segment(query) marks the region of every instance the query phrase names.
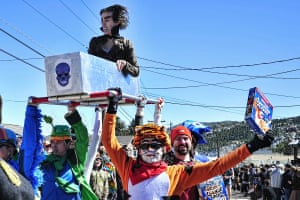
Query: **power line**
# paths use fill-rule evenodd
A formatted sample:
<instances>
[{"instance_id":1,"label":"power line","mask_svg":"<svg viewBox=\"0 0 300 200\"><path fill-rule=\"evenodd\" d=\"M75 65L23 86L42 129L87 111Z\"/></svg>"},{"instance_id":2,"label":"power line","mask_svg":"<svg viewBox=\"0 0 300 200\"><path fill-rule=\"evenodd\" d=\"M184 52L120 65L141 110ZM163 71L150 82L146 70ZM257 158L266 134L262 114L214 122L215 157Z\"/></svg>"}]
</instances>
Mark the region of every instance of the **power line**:
<instances>
[{"instance_id":1,"label":"power line","mask_svg":"<svg viewBox=\"0 0 300 200\"><path fill-rule=\"evenodd\" d=\"M0 61L1 61L9 62L14 61L18 59L0 59ZM44 58L24 58L21 60L39 60Z\"/></svg>"},{"instance_id":2,"label":"power line","mask_svg":"<svg viewBox=\"0 0 300 200\"><path fill-rule=\"evenodd\" d=\"M228 82L212 83L207 83L199 81L189 79L176 76L171 75L169 74L165 74L154 71L149 70L145 70L147 71L158 74L170 77L184 80L194 82L200 83L203 85L186 86L168 87L159 87L153 88L155 87L149 88L151 87L145 87L145 89L177 89L182 88L182 89L190 87L199 87L208 86L212 86L229 89L239 91L247 91L249 90L225 86L220 85L220 84L231 83L241 81L250 80L250 77L249 79L245 79L233 81ZM296 96L292 96L281 94L276 94L265 92L263 93L268 94L270 94L269 95L285 97L296 98L300 98L300 97Z\"/></svg>"},{"instance_id":3,"label":"power line","mask_svg":"<svg viewBox=\"0 0 300 200\"><path fill-rule=\"evenodd\" d=\"M0 19L3 23L11 28L23 36L36 45L45 50L49 53L51 53L51 51L50 51L46 48L43 46L42 46L30 37L21 31L19 30L15 27L10 24L2 18L0 16Z\"/></svg>"},{"instance_id":4,"label":"power line","mask_svg":"<svg viewBox=\"0 0 300 200\"><path fill-rule=\"evenodd\" d=\"M300 78L290 78L274 77L270 77L273 75L267 76L254 76L238 74L226 73L217 72L207 71L207 69L211 69L232 68L236 68L253 66L266 65L277 63L288 62L300 59L300 57L297 57L279 60L249 64L232 65L224 66L209 67L195 68L186 67L178 65L176 65L154 60L141 57L137 57L137 58L155 63L162 64L167 66L171 66L176 67L176 69L158 68L155 69L168 70L186 70L201 71L211 73L216 73L226 75L239 76L243 76L255 78L264 78L285 79L300 79ZM91 31L97 34L94 30L77 15L71 8L66 5L63 1L59 0L62 5L67 9L81 22ZM24 0L22 0L26 3L36 11L44 17L49 20L50 19L43 15L31 5ZM81 1L86 8L92 13L95 18L97 18L91 10L86 4L83 0L81 0ZM281 74L299 70L299 69L289 71L280 73ZM58 27L59 28L60 28L58 25L51 21L49 21ZM63 32L67 33L64 29ZM153 69L156 67L150 67Z\"/></svg>"},{"instance_id":5,"label":"power line","mask_svg":"<svg viewBox=\"0 0 300 200\"><path fill-rule=\"evenodd\" d=\"M26 1L25 0L21 0L25 3L30 7L36 12L44 18L53 25L63 32L75 41L85 48L88 49L88 47L77 39L62 28L60 26L55 23L50 19L34 7Z\"/></svg>"},{"instance_id":6,"label":"power line","mask_svg":"<svg viewBox=\"0 0 300 200\"><path fill-rule=\"evenodd\" d=\"M100 18L94 14L94 13L83 0L81 0L82 3L89 11L95 18L96 19L100 22Z\"/></svg>"},{"instance_id":7,"label":"power line","mask_svg":"<svg viewBox=\"0 0 300 200\"><path fill-rule=\"evenodd\" d=\"M251 64L233 65L217 67L199 68L192 68L175 65L149 59L140 57L136 57L138 58L156 63L158 63L166 65L179 67L181 69L173 69L174 70L186 70L201 71L210 73L214 73L226 75L238 76L242 76L254 78L265 78L284 79L300 79L300 78L288 78L276 77L272 77L272 75L268 76L254 76L238 74L226 73L216 72L205 70L206 69L214 69L219 68L217 69L224 68L240 67L247 66L254 66L270 64L285 62L296 60L299 60L300 58L300 57L297 57L279 60L266 62L257 63ZM98 34L92 30L79 16L75 14L76 13L64 3L60 0L60 1L76 18L84 24L93 32L96 34ZM90 12L97 18L91 10L85 3L83 0L81 0L81 1ZM285 72L277 73L280 74L287 73L299 70L300 69L294 69L296 70L292 70ZM164 70L171 70L171 69L161 68L159 69Z\"/></svg>"},{"instance_id":8,"label":"power line","mask_svg":"<svg viewBox=\"0 0 300 200\"><path fill-rule=\"evenodd\" d=\"M61 0L58 1L68 10L83 24L92 32L95 34L97 34L92 28L79 17L73 10L69 7Z\"/></svg>"},{"instance_id":9,"label":"power line","mask_svg":"<svg viewBox=\"0 0 300 200\"><path fill-rule=\"evenodd\" d=\"M170 87L160 88L144 88L147 89L175 89L193 87L198 87L211 85L225 88L230 89L237 90L246 91L248 90L243 90L236 88L221 86L219 84L231 83L236 82L248 80L253 79L255 78L250 78L248 79L244 79L226 82L224 82L213 84L201 82L203 85L191 86ZM0 30L8 35L14 39L19 42L23 45L35 52L43 57L45 57L44 55L39 52L23 42L17 38L13 36L1 28L0 29ZM23 59L17 57L3 50L1 50L5 53L15 58L20 61L21 61L30 66L36 69L41 70L41 69L35 66L34 66L27 62ZM200 81L196 81L180 77L172 76L168 74L164 74L160 73L159 74L175 78L191 81L198 82ZM273 75L285 73L298 70L300 69L294 69L296 70L291 70L283 72L275 73L276 74L271 74L264 76L260 76L260 78L263 77L268 77ZM300 98L300 97L276 94L266 93L264 94L270 94L270 95L295 98ZM146 70L154 73L159 73L150 70Z\"/></svg>"},{"instance_id":10,"label":"power line","mask_svg":"<svg viewBox=\"0 0 300 200\"><path fill-rule=\"evenodd\" d=\"M139 57L137 57L137 58L151 62L164 65L167 66L176 67L176 69L172 68L160 68L158 69L167 70L181 70L179 69L186 70L200 70L217 69L232 68L249 67L256 66L273 64L277 63L288 62L296 60L300 60L300 57L296 57L279 60L271 61L267 62L263 62L251 64L230 65L226 66L205 67L193 68L186 67L178 65L176 65L159 61L157 61L150 59Z\"/></svg>"},{"instance_id":11,"label":"power line","mask_svg":"<svg viewBox=\"0 0 300 200\"><path fill-rule=\"evenodd\" d=\"M156 68L156 69L167 70L181 70L179 69L186 70L193 70L202 71L205 69L228 68L237 67L250 66L254 66L270 64L278 63L282 62L286 62L300 59L300 57L297 57L279 60L274 61L257 63L251 64L231 65L227 66L215 67L197 68L193 68L176 65L154 60L141 57L137 57L137 58L152 62L170 66L176 67L176 69ZM60 0L61 4L67 9L80 21L84 24L92 31L93 31L74 11L64 3ZM243 76L259 78L266 78L266 76L253 76L237 74L216 72L206 71L204 72L212 73L216 73L228 75L239 76ZM27 2L24 0L23 1L41 15L53 24L62 30L70 36L71 35L57 25ZM294 78L270 77L268 78L288 79L300 79L300 78ZM82 0L83 5L93 14L93 13L86 4Z\"/></svg>"},{"instance_id":12,"label":"power line","mask_svg":"<svg viewBox=\"0 0 300 200\"><path fill-rule=\"evenodd\" d=\"M212 85L217 86L215 85L221 84L237 82L253 79L255 78L250 78L248 79L244 79L232 81L227 82L223 82L215 84L203 83L203 85L191 86L170 87L164 88L146 88L149 89L175 89L193 87L199 87L203 86ZM23 45L35 52L43 57L45 57L45 56L36 50L35 50L31 47L15 37L10 34L1 28L0 29L0 30L8 35L14 39L19 42ZM296 70L291 70L283 72L281 72L264 76L259 76L260 78L264 77L268 77L273 75L285 73L293 71L296 71L300 69L294 69ZM272 94L272 95L288 97L296 98L300 98L298 97L284 95ZM177 78L181 78L182 77L177 77L164 74L164 75ZM238 90L239 89L235 88L225 87L225 88ZM24 59L17 58L17 60L22 60L23 63ZM159 72L154 72L150 70L147 70L154 73L158 73ZM32 65L28 63L26 61L25 63L30 65ZM187 80L191 81L193 80L185 79L183 80ZM14 57L16 58L16 56L11 56ZM36 68L35 65L34 68ZM13 54L8 54L11 55ZM222 87L224 87L223 85Z\"/></svg>"},{"instance_id":13,"label":"power line","mask_svg":"<svg viewBox=\"0 0 300 200\"><path fill-rule=\"evenodd\" d=\"M165 102L166 103L176 105L186 106L199 107L211 110L215 110L223 112L238 114L239 114L240 116L241 112L237 112L232 110L223 110L226 109L231 109L221 106L216 106L216 107L209 105L202 104L195 102L179 99L177 98L164 96ZM145 94L148 94L150 96L158 96L154 94L146 92Z\"/></svg>"},{"instance_id":14,"label":"power line","mask_svg":"<svg viewBox=\"0 0 300 200\"><path fill-rule=\"evenodd\" d=\"M153 62L154 62L166 65L175 66L183 69L190 70L198 70L203 71L203 69L222 68L235 67L248 66L252 66L266 64L271 64L275 63L291 61L293 60L300 59L300 57L291 58L287 59L279 60L275 61L258 63L254 64L247 64L234 66L216 67L212 67L199 69L184 67L175 65L152 60L144 58L138 57L139 58ZM237 74L228 73L214 72L209 71L205 71L205 72L212 73L224 74L228 75L237 76L245 76L253 78L267 78L286 79L300 79L298 78L289 78L275 77L271 77L274 75L264 76L253 76ZM79 18L80 21L82 21L68 6L61 1L60 1L66 8L76 16L77 16L77 20ZM231 83L236 82L245 81L245 79L241 80L237 80L228 82L225 83ZM287 72L282 72L279 74L285 73L289 73ZM223 83L220 84L224 84L224 81ZM298 70L300 69L295 69ZM249 80L251 79L246 79ZM85 22L84 24L86 24ZM163 69L162 67L161 69ZM290 70L289 72L291 72Z\"/></svg>"},{"instance_id":15,"label":"power line","mask_svg":"<svg viewBox=\"0 0 300 200\"><path fill-rule=\"evenodd\" d=\"M201 68L202 70L205 69L209 69L224 68L235 67L252 66L267 64L271 64L279 62L286 62L294 60L299 59L298 57L296 58L294 58L282 60L278 61L266 62L254 64L241 65L233 66L215 67L205 68ZM249 90L244 90L236 88L226 87L223 86L219 86L217 87L221 87L229 89L233 89L241 91L247 91ZM208 83L200 82L203 83L203 86L207 86L211 85L216 86L216 84L212 84ZM190 69L191 70L196 70L192 68L186 68L188 69L183 69L181 70L186 70ZM18 60L24 61L24 59L22 59L15 57ZM232 81L230 83L236 82L238 81ZM61 28L57 26L59 25L54 24L59 28ZM284 95L285 97L289 97L288 96ZM292 97L295 98L300 98L298 97ZM143 59L143 58L138 57L138 58ZM218 84L222 84L223 83L218 83ZM63 30L63 31L67 33L67 32ZM27 64L29 63L23 62ZM164 62L160 62L161 64ZM170 65L172 64L168 64L166 65ZM44 17L46 16L41 15ZM275 95L278 96L278 94ZM41 14L40 11L39 13ZM45 18L48 19L50 18ZM240 81L242 80L237 80ZM267 94L269 93L264 93ZM26 1L25 3L27 3ZM32 7L31 5L30 7ZM13 55L12 57L14 57ZM175 66L174 64L173 66ZM187 78L186 80L188 80ZM249 80L248 78L247 80ZM191 79L190 81L192 81ZM228 83L230 82L227 82Z\"/></svg>"},{"instance_id":16,"label":"power line","mask_svg":"<svg viewBox=\"0 0 300 200\"><path fill-rule=\"evenodd\" d=\"M120 107L120 110L123 115L127 120L129 123L129 125L132 121L133 120L131 115L122 107Z\"/></svg>"},{"instance_id":17,"label":"power line","mask_svg":"<svg viewBox=\"0 0 300 200\"><path fill-rule=\"evenodd\" d=\"M171 102L167 102L165 103L174 104L181 105L192 106L208 108L216 108L233 109L245 109L245 106L224 106L208 105L197 104L183 103ZM294 104L296 105L280 105L274 106L277 108L287 108L296 107L300 107L300 105Z\"/></svg>"},{"instance_id":18,"label":"power line","mask_svg":"<svg viewBox=\"0 0 300 200\"><path fill-rule=\"evenodd\" d=\"M43 57L45 57L45 56L31 47L15 37L7 32L1 28L0 29L0 30L6 34L20 43L34 52Z\"/></svg>"},{"instance_id":19,"label":"power line","mask_svg":"<svg viewBox=\"0 0 300 200\"><path fill-rule=\"evenodd\" d=\"M240 77L241 76L252 78L261 78L278 79L287 79L292 80L296 79L296 80L300 79L300 78L284 77L274 77L274 75L286 74L287 73L295 72L300 70L299 68L295 69L294 69L286 71L276 73L268 75L255 76L251 75L239 74L223 72L219 72L206 70L200 69L186 69L180 70L176 69L172 69L172 71L191 71L189 70L195 71L199 71L207 73L223 75L236 76ZM150 68L151 69L167 70L169 69L156 67L151 67L139 66L146 69Z\"/></svg>"},{"instance_id":20,"label":"power line","mask_svg":"<svg viewBox=\"0 0 300 200\"><path fill-rule=\"evenodd\" d=\"M44 72L46 71L42 69L31 64L20 58L19 58L12 54L2 49L0 49L0 51L1 51L6 54L24 63L28 65L33 68L42 72Z\"/></svg>"}]
</instances>

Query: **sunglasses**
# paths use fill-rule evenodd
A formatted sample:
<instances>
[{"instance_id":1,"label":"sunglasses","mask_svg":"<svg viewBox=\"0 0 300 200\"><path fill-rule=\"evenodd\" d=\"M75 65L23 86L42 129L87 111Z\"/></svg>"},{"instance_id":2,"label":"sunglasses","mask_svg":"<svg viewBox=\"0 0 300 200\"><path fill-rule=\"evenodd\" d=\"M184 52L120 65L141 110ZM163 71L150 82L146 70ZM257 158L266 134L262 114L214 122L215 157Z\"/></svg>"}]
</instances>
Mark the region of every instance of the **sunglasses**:
<instances>
[{"instance_id":1,"label":"sunglasses","mask_svg":"<svg viewBox=\"0 0 300 200\"><path fill-rule=\"evenodd\" d=\"M145 150L149 149L149 147L152 149L157 150L163 146L161 143L157 142L154 142L150 143L144 143L140 144L139 148Z\"/></svg>"},{"instance_id":2,"label":"sunglasses","mask_svg":"<svg viewBox=\"0 0 300 200\"><path fill-rule=\"evenodd\" d=\"M102 161L102 159L101 158L97 158L94 160L98 161Z\"/></svg>"}]
</instances>

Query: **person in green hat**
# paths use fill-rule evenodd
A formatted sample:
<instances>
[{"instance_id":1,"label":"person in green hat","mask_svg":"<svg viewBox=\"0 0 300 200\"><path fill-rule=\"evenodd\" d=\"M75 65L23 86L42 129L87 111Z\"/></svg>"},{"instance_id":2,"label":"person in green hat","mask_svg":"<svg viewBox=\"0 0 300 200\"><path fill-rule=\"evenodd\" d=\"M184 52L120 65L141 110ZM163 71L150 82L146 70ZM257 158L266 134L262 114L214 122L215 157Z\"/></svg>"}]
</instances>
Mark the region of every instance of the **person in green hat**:
<instances>
[{"instance_id":1,"label":"person in green hat","mask_svg":"<svg viewBox=\"0 0 300 200\"><path fill-rule=\"evenodd\" d=\"M25 119L25 131L26 131L34 135L36 131L40 131L42 118L53 127L50 137L50 141L52 150L52 153L46 156L45 160L41 164L42 175L41 196L41 200L99 200L88 184L84 175L84 168L87 157L89 139L88 138L88 132L86 127L83 123L79 114L75 107L71 105L68 106L68 112L64 117L71 126L63 125L53 125L51 117L41 115L41 111L37 105L28 103ZM74 148L69 148L72 142L71 131L71 127L74 131L77 139Z\"/></svg>"}]
</instances>

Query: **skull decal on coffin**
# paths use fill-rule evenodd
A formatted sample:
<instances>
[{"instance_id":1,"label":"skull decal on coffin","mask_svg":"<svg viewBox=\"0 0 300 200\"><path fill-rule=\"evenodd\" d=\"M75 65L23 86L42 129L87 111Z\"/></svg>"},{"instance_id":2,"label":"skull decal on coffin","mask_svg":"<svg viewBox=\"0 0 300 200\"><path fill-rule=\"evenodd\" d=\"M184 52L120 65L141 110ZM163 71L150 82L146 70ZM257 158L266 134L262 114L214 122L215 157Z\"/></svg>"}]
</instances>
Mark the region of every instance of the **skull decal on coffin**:
<instances>
[{"instance_id":1,"label":"skull decal on coffin","mask_svg":"<svg viewBox=\"0 0 300 200\"><path fill-rule=\"evenodd\" d=\"M62 62L64 63L59 63L56 67L56 76L57 74L56 78L59 84L59 85L63 86L67 86L69 84L69 80L71 76L70 75L70 66L66 63Z\"/></svg>"}]
</instances>

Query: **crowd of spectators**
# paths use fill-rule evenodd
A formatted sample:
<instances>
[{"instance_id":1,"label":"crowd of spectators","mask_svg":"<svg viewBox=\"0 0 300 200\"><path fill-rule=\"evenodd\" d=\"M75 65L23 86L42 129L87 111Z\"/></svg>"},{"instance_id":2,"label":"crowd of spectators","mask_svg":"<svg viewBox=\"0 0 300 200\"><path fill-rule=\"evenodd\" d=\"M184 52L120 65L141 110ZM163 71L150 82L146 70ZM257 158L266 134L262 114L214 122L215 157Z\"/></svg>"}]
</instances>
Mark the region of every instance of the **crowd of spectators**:
<instances>
[{"instance_id":1,"label":"crowd of spectators","mask_svg":"<svg viewBox=\"0 0 300 200\"><path fill-rule=\"evenodd\" d=\"M232 190L239 193L243 194L244 197L249 197L249 199L278 200L295 200L299 197L300 187L300 167L294 166L289 163L281 163L277 161L272 164L266 164L256 165L252 163L248 164L242 164L234 168L234 176L232 182Z\"/></svg>"}]
</instances>

